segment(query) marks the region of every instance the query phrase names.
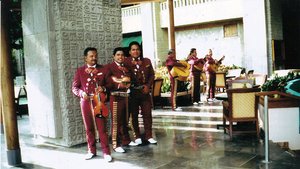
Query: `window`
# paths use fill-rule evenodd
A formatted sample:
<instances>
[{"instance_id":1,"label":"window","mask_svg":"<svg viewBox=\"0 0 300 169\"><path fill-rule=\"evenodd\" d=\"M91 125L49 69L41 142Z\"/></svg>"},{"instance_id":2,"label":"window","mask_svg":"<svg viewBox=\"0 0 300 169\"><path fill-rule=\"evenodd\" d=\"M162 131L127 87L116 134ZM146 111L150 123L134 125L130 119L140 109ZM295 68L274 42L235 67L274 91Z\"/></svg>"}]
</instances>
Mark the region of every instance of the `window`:
<instances>
[{"instance_id":1,"label":"window","mask_svg":"<svg viewBox=\"0 0 300 169\"><path fill-rule=\"evenodd\" d=\"M227 24L226 26L225 24L223 28L224 32L224 37L231 37L238 36L237 25L238 24Z\"/></svg>"}]
</instances>

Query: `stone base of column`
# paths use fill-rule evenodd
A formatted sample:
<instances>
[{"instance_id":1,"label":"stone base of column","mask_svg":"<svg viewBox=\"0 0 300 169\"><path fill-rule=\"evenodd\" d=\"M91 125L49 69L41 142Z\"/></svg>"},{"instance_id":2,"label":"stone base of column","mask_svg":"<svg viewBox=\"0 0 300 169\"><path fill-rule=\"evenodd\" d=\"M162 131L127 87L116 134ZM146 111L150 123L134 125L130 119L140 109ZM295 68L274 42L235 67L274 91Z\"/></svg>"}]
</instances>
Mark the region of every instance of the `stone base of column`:
<instances>
[{"instance_id":1,"label":"stone base of column","mask_svg":"<svg viewBox=\"0 0 300 169\"><path fill-rule=\"evenodd\" d=\"M22 164L21 156L21 152L20 149L16 149L18 150L7 150L7 157L8 165L15 166Z\"/></svg>"}]
</instances>

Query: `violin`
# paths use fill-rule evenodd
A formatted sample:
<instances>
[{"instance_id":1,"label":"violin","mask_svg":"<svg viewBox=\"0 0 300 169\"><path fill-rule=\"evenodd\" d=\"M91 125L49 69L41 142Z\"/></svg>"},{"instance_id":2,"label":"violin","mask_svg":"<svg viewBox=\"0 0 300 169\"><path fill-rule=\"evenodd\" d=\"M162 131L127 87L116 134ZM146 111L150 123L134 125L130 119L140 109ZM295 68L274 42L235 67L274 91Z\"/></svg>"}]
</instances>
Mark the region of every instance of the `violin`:
<instances>
[{"instance_id":1,"label":"violin","mask_svg":"<svg viewBox=\"0 0 300 169\"><path fill-rule=\"evenodd\" d=\"M104 116L104 118L108 117L109 113L109 111L105 104L106 96L106 94L102 92L96 92L96 93L93 97L93 102L95 105L93 111L94 109L94 116L98 118L103 118ZM98 84L96 84L96 88L98 88Z\"/></svg>"}]
</instances>

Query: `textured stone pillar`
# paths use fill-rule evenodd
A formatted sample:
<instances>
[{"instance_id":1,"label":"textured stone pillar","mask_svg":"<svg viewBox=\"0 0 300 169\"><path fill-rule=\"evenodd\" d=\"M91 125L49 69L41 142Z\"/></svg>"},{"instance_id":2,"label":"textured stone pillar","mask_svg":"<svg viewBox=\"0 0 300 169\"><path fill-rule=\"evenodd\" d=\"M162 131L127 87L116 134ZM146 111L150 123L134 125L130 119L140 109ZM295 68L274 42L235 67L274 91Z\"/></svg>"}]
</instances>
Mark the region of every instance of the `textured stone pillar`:
<instances>
[{"instance_id":1,"label":"textured stone pillar","mask_svg":"<svg viewBox=\"0 0 300 169\"><path fill-rule=\"evenodd\" d=\"M33 0L22 1L23 32L24 38L25 64L27 88L30 120L33 134L41 137L49 142L62 145L69 146L85 142L85 133L79 105L79 100L73 96L71 89L72 81L76 68L84 64L83 51L86 47L96 47L98 50L98 55L99 63L103 64L111 61L112 49L120 45L122 36L121 31L121 7L119 1L109 0L43 0L39 1Z\"/></svg>"}]
</instances>

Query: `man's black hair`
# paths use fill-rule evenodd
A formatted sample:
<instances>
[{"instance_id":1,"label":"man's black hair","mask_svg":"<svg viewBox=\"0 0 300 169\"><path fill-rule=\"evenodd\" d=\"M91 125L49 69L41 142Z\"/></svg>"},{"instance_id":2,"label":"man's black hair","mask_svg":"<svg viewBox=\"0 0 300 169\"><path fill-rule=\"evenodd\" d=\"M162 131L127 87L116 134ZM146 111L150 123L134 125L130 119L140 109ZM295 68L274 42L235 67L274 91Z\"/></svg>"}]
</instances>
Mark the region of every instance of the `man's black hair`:
<instances>
[{"instance_id":1,"label":"man's black hair","mask_svg":"<svg viewBox=\"0 0 300 169\"><path fill-rule=\"evenodd\" d=\"M125 53L125 51L123 47L116 47L113 51L113 55L114 55L119 51L123 51L124 55Z\"/></svg>"},{"instance_id":2,"label":"man's black hair","mask_svg":"<svg viewBox=\"0 0 300 169\"><path fill-rule=\"evenodd\" d=\"M87 47L84 51L84 56L87 56L87 53L90 51L96 51L97 53L97 49L93 47Z\"/></svg>"},{"instance_id":3,"label":"man's black hair","mask_svg":"<svg viewBox=\"0 0 300 169\"><path fill-rule=\"evenodd\" d=\"M129 45L129 51L133 45L135 45L139 46L139 47L141 51L141 45L136 41L132 41Z\"/></svg>"},{"instance_id":4,"label":"man's black hair","mask_svg":"<svg viewBox=\"0 0 300 169\"><path fill-rule=\"evenodd\" d=\"M142 47L137 41L133 41L129 44L128 49L128 53L130 51L132 46L135 45L139 46L140 51L141 53L140 54L140 58L143 58L143 52Z\"/></svg>"},{"instance_id":5,"label":"man's black hair","mask_svg":"<svg viewBox=\"0 0 300 169\"><path fill-rule=\"evenodd\" d=\"M168 51L168 55L169 55L176 52L175 51L174 49L169 49Z\"/></svg>"}]
</instances>

